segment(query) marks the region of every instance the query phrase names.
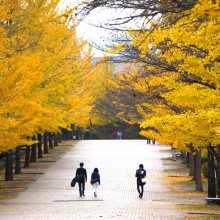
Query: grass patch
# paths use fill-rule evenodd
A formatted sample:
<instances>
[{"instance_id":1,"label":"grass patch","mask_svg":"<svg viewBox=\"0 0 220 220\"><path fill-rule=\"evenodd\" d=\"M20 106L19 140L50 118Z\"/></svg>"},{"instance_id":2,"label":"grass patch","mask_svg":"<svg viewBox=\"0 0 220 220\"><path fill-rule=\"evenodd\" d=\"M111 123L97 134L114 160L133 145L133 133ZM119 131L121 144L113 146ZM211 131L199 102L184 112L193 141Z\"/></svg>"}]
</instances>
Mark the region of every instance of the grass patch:
<instances>
[{"instance_id":1,"label":"grass patch","mask_svg":"<svg viewBox=\"0 0 220 220\"><path fill-rule=\"evenodd\" d=\"M190 187L195 185L195 180L192 179L192 176L181 176L175 175L177 176L173 175L174 176L169 175L171 176L166 176L162 178L166 181L165 185L172 186L184 186L189 187L190 185ZM206 186L208 182L207 178L202 178L203 187L204 186Z\"/></svg>"},{"instance_id":2,"label":"grass patch","mask_svg":"<svg viewBox=\"0 0 220 220\"><path fill-rule=\"evenodd\" d=\"M192 181L192 177L188 176L164 176L163 179L167 181L181 182Z\"/></svg>"},{"instance_id":3,"label":"grass patch","mask_svg":"<svg viewBox=\"0 0 220 220\"><path fill-rule=\"evenodd\" d=\"M11 182L13 183L17 183L15 182L20 183L27 183L34 182L34 180L32 179L23 179L13 178L15 179Z\"/></svg>"},{"instance_id":4,"label":"grass patch","mask_svg":"<svg viewBox=\"0 0 220 220\"><path fill-rule=\"evenodd\" d=\"M195 184L195 180L191 180L193 179L190 180L181 182L178 182L178 185L181 186L194 186Z\"/></svg>"},{"instance_id":5,"label":"grass patch","mask_svg":"<svg viewBox=\"0 0 220 220\"><path fill-rule=\"evenodd\" d=\"M12 199L18 197L15 195L0 195L0 199Z\"/></svg>"},{"instance_id":6,"label":"grass patch","mask_svg":"<svg viewBox=\"0 0 220 220\"><path fill-rule=\"evenodd\" d=\"M168 160L172 160L172 158L171 157L167 157L165 158L161 158L161 160L167 161Z\"/></svg>"},{"instance_id":7,"label":"grass patch","mask_svg":"<svg viewBox=\"0 0 220 220\"><path fill-rule=\"evenodd\" d=\"M208 212L206 211L211 212L212 212L213 215L213 212L217 214L220 214L220 207L219 205L211 204L212 205L206 204L199 204L193 205L195 204L192 204L188 205L181 205L180 210L201 211Z\"/></svg>"},{"instance_id":8,"label":"grass patch","mask_svg":"<svg viewBox=\"0 0 220 220\"><path fill-rule=\"evenodd\" d=\"M15 180L9 181L5 181L5 171L4 166L1 169L1 165L6 165L5 164L1 159L0 164L0 199L11 199L16 198L18 194L22 191L26 190L28 187L28 183L34 182L36 178L40 175L44 174L44 170L48 169L48 168L58 160L60 159L62 154L66 153L68 149L69 149L74 145L72 141L65 141L65 143L60 145L59 147L54 147L54 149L49 149L49 154L44 154L43 158L37 158L37 162L30 163L30 166L24 168L25 156L25 154L22 154L22 157L20 162L21 164L21 174L14 174L13 179Z\"/></svg>"},{"instance_id":9,"label":"grass patch","mask_svg":"<svg viewBox=\"0 0 220 220\"><path fill-rule=\"evenodd\" d=\"M187 217L186 220L219 220L220 218L220 216L215 216L208 215L204 216L192 217Z\"/></svg>"},{"instance_id":10,"label":"grass patch","mask_svg":"<svg viewBox=\"0 0 220 220\"><path fill-rule=\"evenodd\" d=\"M192 190L187 189L187 190L180 189L176 190L171 189L170 192L172 194L178 194L182 196L198 197L200 196L205 197L203 196L207 195L207 192L204 192L203 190L203 192Z\"/></svg>"},{"instance_id":11,"label":"grass patch","mask_svg":"<svg viewBox=\"0 0 220 220\"><path fill-rule=\"evenodd\" d=\"M163 165L166 166L178 166L179 169L181 167L186 168L186 165L181 163L180 165L180 163L178 164L174 162L175 163L169 162L171 163L167 162L163 162ZM172 167L171 169L173 169Z\"/></svg>"},{"instance_id":12,"label":"grass patch","mask_svg":"<svg viewBox=\"0 0 220 220\"><path fill-rule=\"evenodd\" d=\"M0 188L0 191L22 191L26 188L18 187L12 188L8 188L4 187L6 188Z\"/></svg>"},{"instance_id":13,"label":"grass patch","mask_svg":"<svg viewBox=\"0 0 220 220\"><path fill-rule=\"evenodd\" d=\"M177 173L180 172L186 172L186 168L184 167L176 167L178 168L164 169L164 172L168 172L166 173L173 172Z\"/></svg>"}]
</instances>

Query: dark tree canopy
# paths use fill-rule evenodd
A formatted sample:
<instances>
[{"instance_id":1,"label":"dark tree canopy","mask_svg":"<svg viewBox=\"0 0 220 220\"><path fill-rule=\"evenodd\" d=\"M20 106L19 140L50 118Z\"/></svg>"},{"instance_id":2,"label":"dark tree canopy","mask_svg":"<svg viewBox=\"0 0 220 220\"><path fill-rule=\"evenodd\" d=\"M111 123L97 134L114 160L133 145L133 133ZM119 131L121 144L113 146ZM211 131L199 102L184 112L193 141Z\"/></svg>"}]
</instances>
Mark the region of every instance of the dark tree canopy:
<instances>
[{"instance_id":1,"label":"dark tree canopy","mask_svg":"<svg viewBox=\"0 0 220 220\"><path fill-rule=\"evenodd\" d=\"M112 1L106 0L92 0L88 3L83 5L80 14L84 16L85 16L91 13L94 9L101 8L108 8L122 10L126 10L126 9L130 10L130 13L128 17L126 17L120 18L120 13L119 16L114 20L116 21L120 20L121 21L114 24L122 24L138 18L146 18L151 19L159 15L164 15L168 13L175 13L178 18L178 16L177 15L182 12L186 10L190 9L199 1L197 0L110 0Z\"/></svg>"}]
</instances>

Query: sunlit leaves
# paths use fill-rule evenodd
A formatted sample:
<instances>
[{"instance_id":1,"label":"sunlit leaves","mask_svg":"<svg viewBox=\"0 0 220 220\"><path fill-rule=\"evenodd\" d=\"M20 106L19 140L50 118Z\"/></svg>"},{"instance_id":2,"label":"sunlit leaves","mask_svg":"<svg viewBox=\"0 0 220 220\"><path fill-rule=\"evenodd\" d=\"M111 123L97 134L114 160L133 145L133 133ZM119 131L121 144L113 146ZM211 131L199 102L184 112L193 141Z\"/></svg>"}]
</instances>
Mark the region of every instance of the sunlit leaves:
<instances>
[{"instance_id":1,"label":"sunlit leaves","mask_svg":"<svg viewBox=\"0 0 220 220\"><path fill-rule=\"evenodd\" d=\"M151 25L138 31L136 30L128 32L132 39L130 45L134 48L139 51L139 56L146 64L140 74L137 80L132 79L131 86L144 97L136 106L138 111L144 119L139 122L142 128L141 134L145 136L173 146L182 149L188 144L192 144L197 147L206 146L210 143L216 145L219 141L219 125L220 102L219 98L220 66L219 62L220 52L220 27L219 23L220 9L219 1L201 0L196 4L194 8L182 11L182 13L174 23L175 13L168 13L159 20L155 20Z\"/></svg>"},{"instance_id":2,"label":"sunlit leaves","mask_svg":"<svg viewBox=\"0 0 220 220\"><path fill-rule=\"evenodd\" d=\"M87 126L94 103L95 97L92 91L95 87L96 83L96 78L99 73L98 69L93 68L91 57L90 50L85 49L85 43L76 37L76 33L72 15L74 8L71 8L59 10L59 0L52 1L42 0L28 1L1 1L0 6L1 21L0 32L1 41L0 44L0 121L1 125L0 130L0 150L3 151L21 145L31 144L33 142L26 137L30 137L38 133L42 133L46 131L54 132L59 131L60 127L70 127L70 124L76 123L82 126Z\"/></svg>"}]
</instances>

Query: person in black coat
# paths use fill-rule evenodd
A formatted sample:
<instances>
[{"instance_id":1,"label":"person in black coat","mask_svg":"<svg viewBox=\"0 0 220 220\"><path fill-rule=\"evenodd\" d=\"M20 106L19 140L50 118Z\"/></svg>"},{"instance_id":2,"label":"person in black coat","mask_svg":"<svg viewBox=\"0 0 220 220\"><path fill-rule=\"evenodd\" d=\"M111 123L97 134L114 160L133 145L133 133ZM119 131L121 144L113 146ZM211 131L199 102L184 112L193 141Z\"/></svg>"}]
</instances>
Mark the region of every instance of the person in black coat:
<instances>
[{"instance_id":1,"label":"person in black coat","mask_svg":"<svg viewBox=\"0 0 220 220\"><path fill-rule=\"evenodd\" d=\"M97 195L97 189L100 184L100 177L98 168L95 168L91 176L91 181L90 181L93 186L94 194L95 198Z\"/></svg>"},{"instance_id":2,"label":"person in black coat","mask_svg":"<svg viewBox=\"0 0 220 220\"><path fill-rule=\"evenodd\" d=\"M139 195L140 199L141 198L143 197L144 189L145 182L142 181L142 179L146 177L146 170L142 168L144 167L142 163L141 165L140 163L139 168L136 172L135 177L137 177L137 188Z\"/></svg>"},{"instance_id":3,"label":"person in black coat","mask_svg":"<svg viewBox=\"0 0 220 220\"><path fill-rule=\"evenodd\" d=\"M80 197L85 196L84 192L85 190L85 183L87 180L87 173L85 168L83 168L84 164L84 162L83 164L81 161L80 166L81 167L77 168L76 173L76 177L80 178L78 179L79 191Z\"/></svg>"}]
</instances>

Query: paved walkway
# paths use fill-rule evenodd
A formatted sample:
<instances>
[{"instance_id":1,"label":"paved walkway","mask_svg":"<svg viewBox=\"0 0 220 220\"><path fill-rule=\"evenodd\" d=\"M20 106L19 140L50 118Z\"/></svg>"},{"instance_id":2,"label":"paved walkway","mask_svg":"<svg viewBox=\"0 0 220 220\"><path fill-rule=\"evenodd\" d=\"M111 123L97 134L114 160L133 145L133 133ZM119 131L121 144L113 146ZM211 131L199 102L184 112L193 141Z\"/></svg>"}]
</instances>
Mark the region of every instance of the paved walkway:
<instances>
[{"instance_id":1,"label":"paved walkway","mask_svg":"<svg viewBox=\"0 0 220 220\"><path fill-rule=\"evenodd\" d=\"M53 220L80 219L119 219L134 220L138 219L147 220L165 220L184 219L184 214L175 209L175 202L170 199L170 195L160 178L163 171L161 158L170 156L165 151L168 147L161 145L147 145L145 140L91 140L75 142L70 151L65 154L42 175L36 181L30 184L28 189L20 193L16 199L7 200L0 204L0 219L16 220L17 219L28 220L37 219ZM92 186L87 182L86 186L85 197L79 198L78 186L71 188L70 185L71 178L75 175L75 170L78 166L80 162L84 162L89 178L94 168L98 167L100 172L101 180L101 185L98 191L98 197L93 197ZM140 163L143 163L147 172L147 182L145 186L145 193L143 199L139 199L136 189L135 171Z\"/></svg>"}]
</instances>

